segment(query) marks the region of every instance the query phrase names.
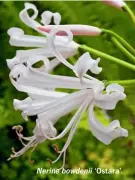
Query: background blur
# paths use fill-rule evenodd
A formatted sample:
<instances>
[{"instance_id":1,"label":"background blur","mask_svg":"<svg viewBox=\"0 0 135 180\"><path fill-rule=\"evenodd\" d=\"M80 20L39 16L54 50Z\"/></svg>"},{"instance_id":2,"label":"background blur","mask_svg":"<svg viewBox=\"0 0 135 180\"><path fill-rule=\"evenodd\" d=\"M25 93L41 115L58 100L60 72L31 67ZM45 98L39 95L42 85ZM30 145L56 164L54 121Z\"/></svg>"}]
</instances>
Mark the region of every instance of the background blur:
<instances>
[{"instance_id":1,"label":"background blur","mask_svg":"<svg viewBox=\"0 0 135 180\"><path fill-rule=\"evenodd\" d=\"M104 175L102 174L98 175L94 173L90 175L36 175L36 168L38 167L47 169L50 168L60 167L62 162L60 160L57 164L51 165L47 162L47 158L55 159L57 156L52 147L53 142L46 142L38 146L33 153L31 158L35 161L32 165L28 160L30 150L22 156L7 163L7 159L11 153L11 147L14 146L18 151L22 146L11 126L21 124L24 128L24 134L28 136L32 135L32 131L35 124L33 117L27 124L22 118L19 112L14 110L12 103L14 98L23 99L27 95L22 93L17 92L10 82L8 76L9 70L6 64L6 59L9 59L15 56L16 48L9 45L9 38L6 31L11 27L19 27L23 29L26 34L36 34L32 30L24 25L19 18L19 13L24 7L24 2L0 2L0 180L25 180L29 179L36 180L44 179L53 180L67 180L71 178L74 180L86 179L95 180L99 179L104 180L112 180L116 179L131 180L135 180L135 166L134 168L135 160L135 85L132 85L125 87L127 98L124 102L119 102L115 110L107 112L110 117L110 120L119 119L122 127L128 129L130 137L126 138L117 139L107 146L98 141L91 133L87 121L87 114L85 114L79 128L76 133L68 150L66 160L66 168L93 168L97 167L106 168L121 168L123 173L118 175ZM62 14L62 24L84 24L97 26L101 28L112 29L123 37L135 48L135 27L125 13L100 2L53 2L38 1L34 2L39 10L39 14L46 10L56 12L56 11ZM95 76L102 80L110 80L135 79L135 73L114 63L101 59L100 65L104 68L100 76ZM128 60L109 40L105 35L100 37L80 37L75 39L78 43L85 44L112 55L120 58L128 62ZM72 73L68 69L61 65L56 68L55 74L72 75ZM109 122L107 115L105 116L104 112L96 108L96 114L104 124ZM62 118L57 127L60 132L72 116L70 115ZM61 147L62 147L67 138L63 138L63 139L54 143ZM128 4L135 14L135 2L128 2Z\"/></svg>"}]
</instances>

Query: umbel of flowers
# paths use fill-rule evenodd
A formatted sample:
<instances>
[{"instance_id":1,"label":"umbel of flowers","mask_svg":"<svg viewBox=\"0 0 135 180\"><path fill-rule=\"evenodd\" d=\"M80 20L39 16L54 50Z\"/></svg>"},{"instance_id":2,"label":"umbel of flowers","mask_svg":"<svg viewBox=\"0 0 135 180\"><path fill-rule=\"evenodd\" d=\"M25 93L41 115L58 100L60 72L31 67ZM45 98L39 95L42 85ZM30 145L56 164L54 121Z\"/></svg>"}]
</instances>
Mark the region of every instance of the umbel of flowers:
<instances>
[{"instance_id":1,"label":"umbel of flowers","mask_svg":"<svg viewBox=\"0 0 135 180\"><path fill-rule=\"evenodd\" d=\"M134 50L129 44L115 33L108 30L104 30L96 27L85 25L60 25L61 15L57 12L44 11L41 15L41 24L35 20L38 15L38 11L35 5L29 3L25 3L25 8L21 11L19 15L22 22L39 33L39 36L29 35L25 35L22 29L15 27L8 30L8 34L10 37L9 45L20 47L29 47L29 50L17 50L14 58L7 60L7 65L11 71L9 75L10 80L14 87L19 91L27 93L28 97L23 100L13 99L13 105L15 110L21 110L24 120L28 121L28 117L35 115L37 117L32 137L25 137L22 132L23 131L23 127L19 125L13 127L24 147L20 151L16 152L14 148L12 148L12 153L8 160L20 156L30 148L33 148L39 144L43 143L47 140L51 141L62 138L68 134L67 140L61 150L55 148L59 154L58 158L51 163L55 163L63 155L63 163L62 168L64 168L65 162L66 152L75 133L78 125L85 111L87 111L89 124L91 132L98 140L107 145L111 143L111 141L119 137L128 137L128 131L120 126L119 120L113 120L108 126L104 126L94 115L94 105L105 110L113 110L116 106L117 102L126 98L123 87L117 83L113 83L105 86L104 82L87 74L89 69L93 74L98 74L103 70L99 66L100 58L94 60L89 53L89 52L116 62L133 70L135 70L134 66L119 59L105 54L88 47L79 44L73 41L73 37L78 35L95 36L99 36L103 33L107 33L115 38L116 41L120 41L122 45L120 46L126 46L131 54ZM56 75L51 73L54 68L60 64L62 63L74 72L74 77ZM66 126L59 135L54 125L63 117L74 110L76 111L72 118L68 120L68 122ZM77 54L80 48L87 51L79 57L74 64L68 63L69 58ZM67 93L60 91L55 91L56 88L77 90L72 93ZM42 60L43 64L37 69L32 66L39 61ZM120 4L116 0L112 5L116 5L117 8ZM28 12L30 9L34 11L31 17ZM51 25L52 19L53 17L54 25ZM121 4L125 7L125 2Z\"/></svg>"}]
</instances>

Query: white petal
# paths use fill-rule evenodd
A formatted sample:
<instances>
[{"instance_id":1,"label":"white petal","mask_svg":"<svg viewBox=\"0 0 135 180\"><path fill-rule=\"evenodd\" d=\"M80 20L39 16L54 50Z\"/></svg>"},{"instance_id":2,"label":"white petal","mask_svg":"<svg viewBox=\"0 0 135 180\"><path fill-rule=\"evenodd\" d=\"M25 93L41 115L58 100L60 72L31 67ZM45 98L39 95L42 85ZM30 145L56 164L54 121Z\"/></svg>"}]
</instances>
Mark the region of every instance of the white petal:
<instances>
[{"instance_id":1,"label":"white petal","mask_svg":"<svg viewBox=\"0 0 135 180\"><path fill-rule=\"evenodd\" d=\"M118 120L116 120L110 123L109 126L105 126L100 123L96 118L93 111L93 106L92 104L89 108L89 123L91 131L96 138L100 141L107 145L111 143L111 141L119 137L124 137L122 136L126 137L128 136L128 132L127 130L120 127L120 124Z\"/></svg>"},{"instance_id":2,"label":"white petal","mask_svg":"<svg viewBox=\"0 0 135 180\"><path fill-rule=\"evenodd\" d=\"M10 45L20 47L41 47L46 46L46 39L47 38L38 36L30 35L25 35L22 29L18 28L11 28L8 30L8 34L10 37Z\"/></svg>"},{"instance_id":3,"label":"white petal","mask_svg":"<svg viewBox=\"0 0 135 180\"><path fill-rule=\"evenodd\" d=\"M93 73L97 74L101 72L102 68L99 68L98 65L99 60L93 60L90 56L88 52L85 53L79 58L74 67L74 71L76 75L80 78L82 78L86 72L90 69L92 73Z\"/></svg>"},{"instance_id":4,"label":"white petal","mask_svg":"<svg viewBox=\"0 0 135 180\"><path fill-rule=\"evenodd\" d=\"M102 70L102 68L100 67L98 67L98 63L100 62L100 58L96 59L98 60L93 60L91 57L91 66L90 71L95 74L99 74Z\"/></svg>"},{"instance_id":5,"label":"white petal","mask_svg":"<svg viewBox=\"0 0 135 180\"><path fill-rule=\"evenodd\" d=\"M25 7L20 13L20 18L27 26L34 27L35 29L35 25L37 25L39 24L35 21L33 20L36 19L38 15L38 11L35 5L30 3L25 3ZM28 10L31 10L29 9L33 10L34 13L33 16L30 17L28 13Z\"/></svg>"},{"instance_id":6,"label":"white petal","mask_svg":"<svg viewBox=\"0 0 135 180\"><path fill-rule=\"evenodd\" d=\"M27 112L31 109L37 109L44 106L45 105L56 99L58 98L51 97L53 98L48 97L50 98L46 97L46 100L45 98L40 100L41 99L37 100L34 100L29 97L23 100L14 99L13 101L13 105L15 110L27 111Z\"/></svg>"},{"instance_id":7,"label":"white petal","mask_svg":"<svg viewBox=\"0 0 135 180\"><path fill-rule=\"evenodd\" d=\"M7 62L7 66L8 66L10 70L12 70L14 66L20 63L21 62L20 59L21 58L19 58L15 56L15 57L11 59L7 59L6 62Z\"/></svg>"},{"instance_id":8,"label":"white petal","mask_svg":"<svg viewBox=\"0 0 135 180\"><path fill-rule=\"evenodd\" d=\"M124 92L124 90L121 86L114 84L116 85L110 85L106 88L107 94L97 93L96 92L95 99L95 104L99 107L103 109L105 109L109 110L114 109L116 105L119 102L117 101L123 100L127 97L126 96L123 92Z\"/></svg>"},{"instance_id":9,"label":"white petal","mask_svg":"<svg viewBox=\"0 0 135 180\"><path fill-rule=\"evenodd\" d=\"M24 35L24 31L22 29L14 27L13 27L9 29L7 33L8 33L8 35L15 38L18 37L22 37Z\"/></svg>"},{"instance_id":10,"label":"white petal","mask_svg":"<svg viewBox=\"0 0 135 180\"><path fill-rule=\"evenodd\" d=\"M10 74L10 78L13 80L12 78L16 78L16 84L20 86L30 86L34 88L46 89L47 88L62 88L77 89L92 88L92 89L100 87L102 83L99 81L91 80L84 78L83 85L80 82L79 78L62 76L55 75L51 75L43 72L40 72L38 71L33 68L29 68L24 65L20 64L22 65L16 65L12 70Z\"/></svg>"},{"instance_id":11,"label":"white petal","mask_svg":"<svg viewBox=\"0 0 135 180\"><path fill-rule=\"evenodd\" d=\"M25 59L31 56L38 55L45 55L47 57L54 57L52 54L51 49L45 48L36 48L36 49L22 50L17 50L16 55L18 57L23 60L24 59Z\"/></svg>"},{"instance_id":12,"label":"white petal","mask_svg":"<svg viewBox=\"0 0 135 180\"><path fill-rule=\"evenodd\" d=\"M21 101L22 100L14 99L13 101L13 105L15 110L19 110L17 109L21 110L24 110L26 106L27 107L29 105L32 100L29 96L28 98L25 99Z\"/></svg>"},{"instance_id":13,"label":"white petal","mask_svg":"<svg viewBox=\"0 0 135 180\"><path fill-rule=\"evenodd\" d=\"M46 47L44 48L40 48L25 50L18 50L16 56L22 59L25 58L30 57L28 56L39 55L45 55L47 57L55 57L55 56L51 48ZM77 52L78 47L75 45L74 47L74 44L72 45L73 44L69 45L63 45L59 44L57 47L61 54L65 57L69 57L75 55Z\"/></svg>"},{"instance_id":14,"label":"white petal","mask_svg":"<svg viewBox=\"0 0 135 180\"><path fill-rule=\"evenodd\" d=\"M57 12L55 13L53 13L54 19L54 23L57 25L59 25L61 21L61 15Z\"/></svg>"},{"instance_id":15,"label":"white petal","mask_svg":"<svg viewBox=\"0 0 135 180\"><path fill-rule=\"evenodd\" d=\"M41 14L41 19L42 17L41 22L45 25L46 25L50 24L53 16L53 13L50 11L46 11Z\"/></svg>"},{"instance_id":16,"label":"white petal","mask_svg":"<svg viewBox=\"0 0 135 180\"><path fill-rule=\"evenodd\" d=\"M114 92L124 93L124 87L118 84L114 83L115 84L111 84L106 87L106 91L109 95L110 92L116 91Z\"/></svg>"},{"instance_id":17,"label":"white petal","mask_svg":"<svg viewBox=\"0 0 135 180\"><path fill-rule=\"evenodd\" d=\"M49 11L46 11L42 13L41 18L42 18L41 21L44 25L49 25L51 22L52 18L54 18L54 24L59 25L61 20L61 16L58 12L54 13L53 13Z\"/></svg>"},{"instance_id":18,"label":"white petal","mask_svg":"<svg viewBox=\"0 0 135 180\"><path fill-rule=\"evenodd\" d=\"M42 25L35 21L35 19L36 19L38 15L38 11L35 5L34 5L30 3L25 3L25 8L21 11L19 15L21 20L22 20L23 23L37 31L44 35L47 35L48 33L42 31L37 28L38 27ZM31 10L29 9L33 10L34 13L33 16L30 17L28 13L28 10Z\"/></svg>"},{"instance_id":19,"label":"white petal","mask_svg":"<svg viewBox=\"0 0 135 180\"><path fill-rule=\"evenodd\" d=\"M31 94L36 95L45 99L46 98L54 98L61 97L67 94L68 93L57 92L45 90L43 89L30 86L28 86L21 84L17 83L13 78L17 78L15 77L18 76L17 72L13 73L13 70L10 74L10 78L11 82L18 91L25 92L29 94Z\"/></svg>"},{"instance_id":20,"label":"white petal","mask_svg":"<svg viewBox=\"0 0 135 180\"><path fill-rule=\"evenodd\" d=\"M85 96L88 96L88 93L84 92L79 92L81 93L75 93L64 96L58 99L56 99L39 107L35 108L28 108L27 115L29 116L34 115L38 115L39 119L42 120L47 118L47 121L50 120L54 121L60 118L57 117L61 117L67 114L77 108L84 100ZM76 96L80 98L75 101L76 102L71 102L71 98L74 98L72 99L73 101L76 97Z\"/></svg>"}]
</instances>

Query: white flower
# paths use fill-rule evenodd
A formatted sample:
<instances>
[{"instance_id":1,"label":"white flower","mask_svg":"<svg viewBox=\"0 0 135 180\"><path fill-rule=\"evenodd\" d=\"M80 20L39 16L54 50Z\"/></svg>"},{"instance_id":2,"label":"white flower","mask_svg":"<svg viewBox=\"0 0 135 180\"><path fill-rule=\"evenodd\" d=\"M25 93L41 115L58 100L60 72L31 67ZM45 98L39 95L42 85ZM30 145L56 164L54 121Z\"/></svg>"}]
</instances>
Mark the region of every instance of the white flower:
<instances>
[{"instance_id":1,"label":"white flower","mask_svg":"<svg viewBox=\"0 0 135 180\"><path fill-rule=\"evenodd\" d=\"M95 118L93 110L94 105L106 110L110 109L114 109L116 105L119 100L123 100L126 96L125 96L123 87L122 87L117 84L113 84L106 87L106 93L101 93L104 88L103 83L96 79L86 75L89 79L83 77L83 83L81 83L79 78L62 76L48 74L43 71L38 71L32 67L32 60L28 60L28 65L26 66L22 64L15 65L10 74L10 78L12 83L19 91L25 92L30 96L22 101L14 99L14 108L22 111L22 115L27 121L27 116L37 115L36 126L33 132L34 134L33 136L28 138L24 137L17 130L17 133L23 144L23 139L26 140L26 138L29 142L23 149L11 156L11 158L20 156L22 154L29 148L35 146L40 143L48 139L53 140L62 138L66 134L70 131L69 136L66 143L61 151L59 151L60 154L58 158L59 159L63 153L65 160L65 154L75 132L77 126L83 114L88 107L89 111L89 122L91 130L94 136L98 139L105 144L109 144L115 138L128 135L128 132L124 129L120 127L119 121L113 121L107 128L103 125ZM61 117L66 115L76 109L78 109L77 111L69 123L60 135L56 136L57 131L54 126ZM79 76L84 74L88 68L91 68L91 64L93 64L93 60L91 60L90 67L86 68L85 64L79 63L78 64L76 72L78 72ZM78 89L79 91L70 94L61 92L55 92L54 89L56 88L61 88ZM85 53L86 57L89 55Z\"/></svg>"},{"instance_id":2,"label":"white flower","mask_svg":"<svg viewBox=\"0 0 135 180\"><path fill-rule=\"evenodd\" d=\"M103 2L110 5L120 9L126 5L126 3L122 0L102 0Z\"/></svg>"},{"instance_id":3,"label":"white flower","mask_svg":"<svg viewBox=\"0 0 135 180\"><path fill-rule=\"evenodd\" d=\"M100 35L101 30L88 26L83 27L80 25L61 26L59 25L61 18L58 12L53 13L49 11L43 12L41 22L46 26L40 29L41 25L34 20L38 16L38 11L35 6L29 3L25 3L25 9L21 11L20 16L21 20L27 25L35 30L45 36L45 37L32 36L24 34L23 30L16 28L11 28L8 32L10 39L10 44L15 46L28 47L33 47L36 49L22 50L18 50L15 57L12 59L7 61L8 66L11 70L9 75L11 82L15 88L19 91L27 93L28 97L23 100L14 99L13 103L15 110L21 110L24 119L28 121L28 116L36 115L37 117L35 127L33 131L33 136L29 137L24 137L22 133L23 128L19 125L12 128L16 130L17 135L24 146L20 151L15 152L14 148L12 149L13 153L8 160L20 156L31 147L35 148L39 144L48 139L53 140L59 139L65 136L69 132L67 140L61 151L57 150L59 154L58 158L53 163L57 161L63 155L63 166L64 168L66 151L71 141L79 123L85 111L88 110L88 120L92 134L100 141L105 144L110 144L113 139L124 136L128 136L127 130L121 128L118 120L112 121L108 126L104 126L99 120L97 120L94 114L94 106L97 106L102 109L106 110L110 110L114 109L118 101L125 99L124 88L117 84L112 84L105 87L102 81L92 77L87 74L88 69L95 74L99 74L102 70L102 68L98 66L100 59L94 60L88 53L84 53L77 61L74 65L67 61L67 58L77 53L78 45L73 40L73 35L78 35L91 33L91 35ZM49 74L52 69L61 62L73 71L77 77L62 76ZM62 117L72 112L74 109L76 112L63 131L57 135L57 131L55 125L60 119ZM63 89L73 89L77 91L71 93L67 93L60 91L54 91L58 88ZM41 60L43 61L43 66L39 68L34 68L33 65ZM31 8L34 12L32 17L29 16L28 11ZM52 17L56 26L46 25L51 23ZM50 61L48 57L54 57L54 59ZM48 32L44 32L46 27Z\"/></svg>"},{"instance_id":4,"label":"white flower","mask_svg":"<svg viewBox=\"0 0 135 180\"><path fill-rule=\"evenodd\" d=\"M67 141L61 151L58 151L60 154L57 160L64 154L64 162L65 160L65 154L68 147L76 130L77 126L80 121L83 114L88 107L89 118L89 122L91 131L96 138L105 144L110 144L113 139L124 136L128 136L128 131L120 127L120 124L118 120L116 120L110 123L109 126L105 126L100 123L100 121L95 118L93 109L94 105L104 109L114 109L116 105L119 100L123 100L126 96L123 92L123 88L116 84L111 84L106 89L106 94L102 93L101 89L96 89L96 91L93 89L84 89L70 94L66 94L61 97L51 100L45 103L41 102L39 106L44 109L42 113L37 114L36 126L33 132L35 134L28 139L29 143L20 151L15 153L11 158L20 156L22 154L29 148L34 146L48 139L53 140L59 139L66 135L70 131ZM54 126L61 117L71 112L76 109L78 109L75 114L71 120L65 128L60 134L56 136L56 130ZM18 102L18 106L22 110L27 110L31 109L35 110L34 103L31 99L25 99L22 103ZM17 132L19 136L22 140L26 138L21 134ZM30 107L25 105L29 105L31 103ZM37 105L36 103L36 107L38 107Z\"/></svg>"}]
</instances>

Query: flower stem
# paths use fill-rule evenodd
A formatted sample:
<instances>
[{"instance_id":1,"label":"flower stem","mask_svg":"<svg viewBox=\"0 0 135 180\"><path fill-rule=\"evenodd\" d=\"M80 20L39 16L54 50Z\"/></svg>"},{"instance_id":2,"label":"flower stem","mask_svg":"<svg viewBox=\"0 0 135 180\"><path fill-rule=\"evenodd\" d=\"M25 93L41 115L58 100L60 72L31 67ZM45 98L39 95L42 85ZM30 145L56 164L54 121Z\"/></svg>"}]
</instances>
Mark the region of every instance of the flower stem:
<instances>
[{"instance_id":1,"label":"flower stem","mask_svg":"<svg viewBox=\"0 0 135 180\"><path fill-rule=\"evenodd\" d=\"M118 58L112 56L102 52L94 49L85 45L80 45L79 48L89 52L97 56L111 61L119 64L134 71L135 71L135 66Z\"/></svg>"},{"instance_id":2,"label":"flower stem","mask_svg":"<svg viewBox=\"0 0 135 180\"><path fill-rule=\"evenodd\" d=\"M127 12L134 24L135 24L135 17L132 11L129 7L130 6L126 5L122 8L125 12Z\"/></svg>"},{"instance_id":3,"label":"flower stem","mask_svg":"<svg viewBox=\"0 0 135 180\"><path fill-rule=\"evenodd\" d=\"M114 37L122 43L124 47L128 50L134 55L135 55L135 49L126 41L120 36L116 33L110 30L102 29L102 32L105 33L106 33Z\"/></svg>"},{"instance_id":4,"label":"flower stem","mask_svg":"<svg viewBox=\"0 0 135 180\"><path fill-rule=\"evenodd\" d=\"M118 80L112 81L108 81L109 84L113 83L117 83L123 85L130 85L134 84L135 86L135 79L130 79L132 80Z\"/></svg>"},{"instance_id":5,"label":"flower stem","mask_svg":"<svg viewBox=\"0 0 135 180\"><path fill-rule=\"evenodd\" d=\"M126 50L127 49L123 47L125 46L122 46L120 42L114 37L111 38L111 39L115 45L119 48L122 53L128 57L131 61L135 63L135 56L134 56Z\"/></svg>"}]
</instances>

